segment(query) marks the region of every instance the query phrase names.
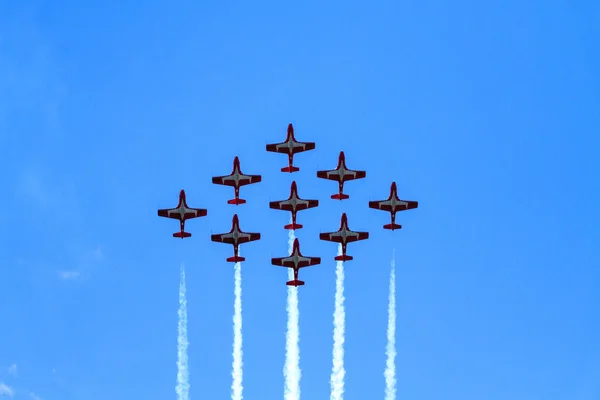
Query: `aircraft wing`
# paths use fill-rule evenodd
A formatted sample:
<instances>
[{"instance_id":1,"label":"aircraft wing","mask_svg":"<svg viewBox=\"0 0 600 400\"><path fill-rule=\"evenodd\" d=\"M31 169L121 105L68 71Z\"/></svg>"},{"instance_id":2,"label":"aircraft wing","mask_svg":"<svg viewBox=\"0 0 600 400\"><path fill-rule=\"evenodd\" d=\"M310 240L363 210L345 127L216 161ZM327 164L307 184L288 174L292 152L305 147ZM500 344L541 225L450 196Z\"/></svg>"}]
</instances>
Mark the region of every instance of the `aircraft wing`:
<instances>
[{"instance_id":1,"label":"aircraft wing","mask_svg":"<svg viewBox=\"0 0 600 400\"><path fill-rule=\"evenodd\" d=\"M395 205L393 207L391 200L379 200L377 201L370 201L369 206L370 208L382 210L390 212L396 212L401 211L418 208L418 201L412 201L396 200Z\"/></svg>"},{"instance_id":2,"label":"aircraft wing","mask_svg":"<svg viewBox=\"0 0 600 400\"><path fill-rule=\"evenodd\" d=\"M233 174L225 176L217 176L212 178L212 183L222 185L235 187L236 185L240 187L246 185L261 182L261 175L240 175L236 182Z\"/></svg>"},{"instance_id":3,"label":"aircraft wing","mask_svg":"<svg viewBox=\"0 0 600 400\"><path fill-rule=\"evenodd\" d=\"M232 231L227 233L215 234L211 235L211 240L217 242L232 244L234 244L235 240ZM253 241L259 240L261 236L260 233L254 233L238 232L238 238L237 240L238 244L247 243Z\"/></svg>"},{"instance_id":4,"label":"aircraft wing","mask_svg":"<svg viewBox=\"0 0 600 400\"><path fill-rule=\"evenodd\" d=\"M291 152L289 147L288 142L277 143L273 144L266 144L266 150L272 152L282 153L289 154L294 154L306 151L315 149L315 142L298 142L294 141L292 147Z\"/></svg>"},{"instance_id":5,"label":"aircraft wing","mask_svg":"<svg viewBox=\"0 0 600 400\"><path fill-rule=\"evenodd\" d=\"M293 207L290 200L283 200L279 201L273 201L269 203L269 208L276 209L288 211L292 211ZM318 206L318 200L304 200L296 199L296 210L298 211L306 209L313 208Z\"/></svg>"},{"instance_id":6,"label":"aircraft wing","mask_svg":"<svg viewBox=\"0 0 600 400\"><path fill-rule=\"evenodd\" d=\"M184 210L183 217L184 220L190 219L198 217L203 217L207 215L207 210L198 208L187 208L187 206ZM174 208L170 209L158 209L158 216L176 219L180 219L181 213L179 208Z\"/></svg>"},{"instance_id":7,"label":"aircraft wing","mask_svg":"<svg viewBox=\"0 0 600 400\"><path fill-rule=\"evenodd\" d=\"M322 258L318 257L308 257L300 256L298 262L298 268L302 268L320 264ZM294 258L290 256L286 257L278 258L272 258L271 261L272 265L282 266L289 268L294 268Z\"/></svg>"},{"instance_id":8,"label":"aircraft wing","mask_svg":"<svg viewBox=\"0 0 600 400\"><path fill-rule=\"evenodd\" d=\"M366 171L352 170L346 169L343 175L340 174L340 169L335 169L333 170L325 170L317 171L317 177L330 180L338 181L343 181L343 182L352 180L357 179L366 178Z\"/></svg>"},{"instance_id":9,"label":"aircraft wing","mask_svg":"<svg viewBox=\"0 0 600 400\"><path fill-rule=\"evenodd\" d=\"M369 232L358 232L346 230L346 242L348 243L368 239L369 237ZM329 241L337 243L343 243L343 238L339 230L335 232L331 232L321 233L320 237L321 240Z\"/></svg>"}]
</instances>

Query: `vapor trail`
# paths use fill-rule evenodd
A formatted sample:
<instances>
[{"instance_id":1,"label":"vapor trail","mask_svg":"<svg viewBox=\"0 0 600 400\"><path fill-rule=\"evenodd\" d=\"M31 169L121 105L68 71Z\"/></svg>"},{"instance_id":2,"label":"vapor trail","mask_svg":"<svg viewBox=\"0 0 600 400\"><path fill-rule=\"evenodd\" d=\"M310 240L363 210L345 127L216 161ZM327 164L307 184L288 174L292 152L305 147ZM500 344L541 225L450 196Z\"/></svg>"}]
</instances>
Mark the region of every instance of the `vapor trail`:
<instances>
[{"instance_id":1,"label":"vapor trail","mask_svg":"<svg viewBox=\"0 0 600 400\"><path fill-rule=\"evenodd\" d=\"M176 391L178 400L189 400L189 386L188 359L187 351L189 342L187 336L187 311L186 288L186 283L185 268L182 262L179 291L178 327L178 354L177 365L178 369Z\"/></svg>"},{"instance_id":2,"label":"vapor trail","mask_svg":"<svg viewBox=\"0 0 600 400\"><path fill-rule=\"evenodd\" d=\"M336 283L333 338L334 342L333 347L333 364L330 382L331 386L331 391L330 400L342 400L344 392L344 382L345 378L344 357L345 327L344 288L344 268L343 261L336 261ZM340 243L338 247L338 255L342 255L342 247Z\"/></svg>"},{"instance_id":3,"label":"vapor trail","mask_svg":"<svg viewBox=\"0 0 600 400\"><path fill-rule=\"evenodd\" d=\"M387 340L386 353L387 358L386 363L386 368L384 374L386 383L385 396L386 400L396 400L396 368L395 364L396 350L395 338L396 322L396 310L395 287L395 252L394 250L391 264L391 268L389 286L388 315Z\"/></svg>"},{"instance_id":4,"label":"vapor trail","mask_svg":"<svg viewBox=\"0 0 600 400\"><path fill-rule=\"evenodd\" d=\"M232 380L232 400L242 400L243 396L242 394L243 390L242 382L243 372L242 328L242 308L241 297L242 293L241 284L241 263L237 262L234 266L234 278L235 282L234 297L235 295L234 304L233 329L234 338L233 345Z\"/></svg>"},{"instance_id":5,"label":"vapor trail","mask_svg":"<svg viewBox=\"0 0 600 400\"><path fill-rule=\"evenodd\" d=\"M286 306L288 317L286 339L286 355L284 369L285 384L284 391L284 400L300 400L300 387L301 371L299 365L299 320L298 297L297 287L292 286L288 286L287 293L287 306ZM291 255L295 235L293 230L289 230L288 251ZM290 280L294 280L293 271L290 269L288 273Z\"/></svg>"}]
</instances>

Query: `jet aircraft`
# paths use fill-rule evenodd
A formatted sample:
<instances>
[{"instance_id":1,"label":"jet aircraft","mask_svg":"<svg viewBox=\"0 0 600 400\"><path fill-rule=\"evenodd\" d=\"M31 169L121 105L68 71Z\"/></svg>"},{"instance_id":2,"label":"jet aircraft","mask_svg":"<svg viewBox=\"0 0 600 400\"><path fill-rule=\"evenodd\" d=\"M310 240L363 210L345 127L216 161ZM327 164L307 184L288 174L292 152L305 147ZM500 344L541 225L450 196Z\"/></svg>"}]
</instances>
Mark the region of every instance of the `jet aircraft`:
<instances>
[{"instance_id":1,"label":"jet aircraft","mask_svg":"<svg viewBox=\"0 0 600 400\"><path fill-rule=\"evenodd\" d=\"M392 182L390 190L390 195L387 200L369 201L369 207L375 209L391 212L391 223L383 226L383 228L393 230L402 228L402 226L395 223L395 216L396 212L418 208L418 202L416 201L402 200L398 198L396 183Z\"/></svg>"},{"instance_id":2,"label":"jet aircraft","mask_svg":"<svg viewBox=\"0 0 600 400\"><path fill-rule=\"evenodd\" d=\"M293 248L289 257L273 258L271 260L272 265L281 266L289 268L293 268L294 274L294 279L285 283L286 285L295 287L304 285L306 282L298 280L298 273L300 268L321 264L321 257L313 257L303 256L300 251L299 242L297 238L293 241Z\"/></svg>"},{"instance_id":3,"label":"jet aircraft","mask_svg":"<svg viewBox=\"0 0 600 400\"><path fill-rule=\"evenodd\" d=\"M246 200L239 198L239 191L240 187L250 184L261 182L261 175L247 175L242 173L238 156L235 156L233 163L233 170L231 174L226 176L217 176L212 178L212 183L227 186L233 186L235 193L235 198L227 201L228 204L233 204L237 205L246 203Z\"/></svg>"},{"instance_id":4,"label":"jet aircraft","mask_svg":"<svg viewBox=\"0 0 600 400\"><path fill-rule=\"evenodd\" d=\"M339 155L337 168L333 170L323 170L317 171L317 177L324 179L337 181L339 185L339 193L330 196L333 199L337 199L341 200L349 198L349 195L343 193L344 182L357 179L361 179L366 177L366 171L355 170L351 170L346 167L345 160L345 156L342 150Z\"/></svg>"},{"instance_id":5,"label":"jet aircraft","mask_svg":"<svg viewBox=\"0 0 600 400\"><path fill-rule=\"evenodd\" d=\"M346 249L347 243L368 239L370 234L367 232L356 232L349 229L348 224L347 217L344 212L341 217L340 229L335 232L320 233L320 239L322 240L341 243L342 247L342 255L339 255L334 258L337 261L349 261L353 259L353 257L346 254Z\"/></svg>"},{"instance_id":6,"label":"jet aircraft","mask_svg":"<svg viewBox=\"0 0 600 400\"><path fill-rule=\"evenodd\" d=\"M288 172L290 173L299 171L298 167L293 166L293 160L294 154L315 149L315 142L299 142L295 140L293 126L290 122L287 129L287 136L285 141L281 143L267 144L265 149L270 152L284 153L288 155L288 166L280 169L283 172Z\"/></svg>"},{"instance_id":7,"label":"jet aircraft","mask_svg":"<svg viewBox=\"0 0 600 400\"><path fill-rule=\"evenodd\" d=\"M226 233L214 234L211 235L211 241L229 244L232 244L234 249L234 256L226 259L226 261L235 263L245 261L245 258L238 255L238 249L240 244L258 240L261 238L260 233L243 232L239 227L239 218L235 213L232 220L232 227L230 231Z\"/></svg>"},{"instance_id":8,"label":"jet aircraft","mask_svg":"<svg viewBox=\"0 0 600 400\"><path fill-rule=\"evenodd\" d=\"M168 209L158 209L158 216L180 220L180 232L173 233L173 237L182 238L191 237L191 233L185 232L185 220L207 216L207 209L193 208L188 207L184 190L182 189L179 195L179 202L176 208Z\"/></svg>"},{"instance_id":9,"label":"jet aircraft","mask_svg":"<svg viewBox=\"0 0 600 400\"><path fill-rule=\"evenodd\" d=\"M287 200L273 201L269 203L269 208L288 211L292 212L292 223L284 226L284 229L289 229L294 230L302 228L304 226L296 223L296 213L301 210L317 207L319 203L318 200L309 200L301 199L298 195L296 182L292 181L290 189L290 196Z\"/></svg>"}]
</instances>

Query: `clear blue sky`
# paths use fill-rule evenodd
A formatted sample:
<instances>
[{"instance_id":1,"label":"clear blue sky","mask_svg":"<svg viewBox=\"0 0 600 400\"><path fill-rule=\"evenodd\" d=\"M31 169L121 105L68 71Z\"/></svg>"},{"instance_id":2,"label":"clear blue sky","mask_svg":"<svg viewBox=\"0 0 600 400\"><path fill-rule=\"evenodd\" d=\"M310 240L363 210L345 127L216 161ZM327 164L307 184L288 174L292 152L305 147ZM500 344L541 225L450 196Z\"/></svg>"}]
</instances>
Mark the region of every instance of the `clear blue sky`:
<instances>
[{"instance_id":1,"label":"clear blue sky","mask_svg":"<svg viewBox=\"0 0 600 400\"><path fill-rule=\"evenodd\" d=\"M340 213L347 212L351 229L370 231L370 240L349 245L346 279L346 400L383 399L388 276L392 249L396 249L398 274L398 399L431 400L595 400L600 399L599 214L600 2L505 1L239 2L91 2L42 0L0 4L0 170L2 195L0 265L0 382L15 388L15 399L72 400L175 399L178 266L187 265L191 388L192 399L228 399L230 388L234 265L224 262L232 247L209 241L210 234L229 230L233 212L239 213L242 229L261 232L263 240L243 246L244 394L248 400L282 399L287 271L270 265L270 257L286 256L288 213L268 209L268 201L287 198L292 177L298 181L300 197L320 199L319 208L299 213L299 238L304 254L324 257L322 265L301 271L306 286L300 288L300 341L303 399L324 399L329 397L336 244L318 241L318 232L338 229ZM337 185L315 178L315 170L335 167L338 151L345 150L349 168L367 170L367 179L347 183L348 202L329 200ZM317 142L317 149L297 156L298 174L282 174L285 156L264 152L265 143L282 141L289 122L295 125L298 140ZM175 206L181 188L187 190L189 206L208 208L209 216L187 223L192 239L174 240L177 222L156 217L156 209ZM240 156L243 172L263 175L263 183L242 188L243 206L226 205L233 189L211 184L211 176L230 173L234 155ZM419 201L419 209L397 214L402 231L383 231L390 215L366 207L369 200L386 198L393 179L402 198Z\"/></svg>"}]
</instances>

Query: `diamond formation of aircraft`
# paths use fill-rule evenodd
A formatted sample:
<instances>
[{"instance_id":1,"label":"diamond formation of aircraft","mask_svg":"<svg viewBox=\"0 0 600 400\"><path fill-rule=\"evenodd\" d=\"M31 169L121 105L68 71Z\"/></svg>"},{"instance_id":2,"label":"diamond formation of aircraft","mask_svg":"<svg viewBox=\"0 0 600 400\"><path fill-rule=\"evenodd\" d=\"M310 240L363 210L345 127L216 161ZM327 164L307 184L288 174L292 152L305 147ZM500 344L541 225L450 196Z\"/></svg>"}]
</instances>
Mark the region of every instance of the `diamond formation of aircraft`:
<instances>
[{"instance_id":1,"label":"diamond formation of aircraft","mask_svg":"<svg viewBox=\"0 0 600 400\"><path fill-rule=\"evenodd\" d=\"M173 233L173 237L182 238L191 237L191 233L185 232L185 220L207 216L207 209L195 208L188 207L186 200L186 195L184 190L182 189L179 195L179 202L176 208L168 209L158 209L158 216L167 218L178 219L180 222L180 232Z\"/></svg>"},{"instance_id":2,"label":"diamond formation of aircraft","mask_svg":"<svg viewBox=\"0 0 600 400\"><path fill-rule=\"evenodd\" d=\"M302 268L320 264L322 258L316 257L303 256L300 251L299 241L297 237L293 243L293 249L289 257L273 258L271 260L272 265L281 266L289 268L293 268L294 274L294 279L286 282L286 285L295 287L304 285L306 283L298 279L299 268Z\"/></svg>"},{"instance_id":3,"label":"diamond formation of aircraft","mask_svg":"<svg viewBox=\"0 0 600 400\"><path fill-rule=\"evenodd\" d=\"M227 262L243 262L246 258L239 256L239 246L244 243L260 240L262 234L255 232L245 232L240 229L238 214L232 216L232 226L230 231L211 235L211 241L233 245L233 256L226 258ZM347 216L344 212L341 216L340 227L337 231L320 233L319 239L341 244L341 254L335 256L334 260L343 262L353 260L353 257L347 254L347 244L369 238L369 232L353 231L349 228ZM331 195L332 199L340 200L349 199L349 195L343 192L345 181L366 178L366 171L347 169L344 151L340 151L338 158L338 165L334 170L317 170L317 178L338 181L338 193ZM303 256L300 251L299 240L295 238L290 256L270 259L272 264L293 269L293 280L288 281L285 285L297 287L306 284L298 278L300 268L321 264L321 257ZM289 199L269 202L269 208L291 212L292 220L290 224L284 225L284 229L296 230L304 226L296 222L297 212L318 206L320 201L303 199L298 196L297 183L292 181ZM177 238L192 237L191 233L185 231L185 222L189 219L207 216L207 209L192 208L187 205L185 191L181 190L177 207L170 209L158 209L158 216L180 220L180 231L172 234ZM227 201L228 204L239 205L247 202L239 197L240 187L262 181L261 175L244 174L241 170L239 158L235 156L233 162L233 169L230 175L212 177L212 183L234 187L235 198ZM281 172L296 172L301 169L293 165L294 154L315 149L315 142L299 142L295 139L293 125L289 123L286 140L282 143L266 144L266 151L288 154L288 167L281 168ZM391 223L383 225L383 229L395 230L403 227L395 223L396 212L418 208L418 201L402 200L398 197L396 183L392 181L388 200L369 201L369 208L391 212Z\"/></svg>"},{"instance_id":4,"label":"diamond formation of aircraft","mask_svg":"<svg viewBox=\"0 0 600 400\"><path fill-rule=\"evenodd\" d=\"M392 182L390 189L390 194L388 200L383 200L369 201L369 207L375 209L386 211L391 213L391 223L383 225L383 228L393 230L402 228L402 226L395 223L395 214L398 212L418 208L418 202L416 201L402 200L398 197L396 183Z\"/></svg>"},{"instance_id":5,"label":"diamond formation of aircraft","mask_svg":"<svg viewBox=\"0 0 600 400\"><path fill-rule=\"evenodd\" d=\"M299 142L295 140L293 124L289 123L287 130L287 136L285 141L281 143L267 144L265 149L269 152L283 153L288 155L288 166L280 169L283 172L288 172L290 173L299 171L298 167L293 166L293 160L294 154L315 149L315 142Z\"/></svg>"},{"instance_id":6,"label":"diamond formation of aircraft","mask_svg":"<svg viewBox=\"0 0 600 400\"><path fill-rule=\"evenodd\" d=\"M339 155L337 168L330 170L323 170L317 171L317 177L324 179L337 181L339 185L339 193L330 196L333 199L337 199L341 200L345 199L349 199L349 195L343 193L344 182L357 179L361 179L366 177L366 171L356 170L351 170L346 167L344 151L341 151Z\"/></svg>"},{"instance_id":7,"label":"diamond formation of aircraft","mask_svg":"<svg viewBox=\"0 0 600 400\"><path fill-rule=\"evenodd\" d=\"M214 234L211 235L211 241L229 244L232 244L234 249L234 256L226 259L227 262L232 262L236 263L245 261L245 258L238 255L239 245L245 243L260 240L261 236L260 233L243 232L239 227L239 217L235 213L232 219L232 227L230 231L226 233Z\"/></svg>"},{"instance_id":8,"label":"diamond formation of aircraft","mask_svg":"<svg viewBox=\"0 0 600 400\"><path fill-rule=\"evenodd\" d=\"M349 261L353 259L353 257L346 254L346 247L348 243L368 239L370 234L367 232L352 231L348 226L348 222L346 214L344 212L341 217L340 227L338 231L332 232L320 233L320 239L323 240L342 244L342 254L333 258L337 261Z\"/></svg>"},{"instance_id":9,"label":"diamond formation of aircraft","mask_svg":"<svg viewBox=\"0 0 600 400\"><path fill-rule=\"evenodd\" d=\"M279 210L290 211L292 215L292 223L284 226L284 229L288 229L293 230L300 229L304 226L296 223L296 213L301 210L313 208L318 206L319 202L318 200L307 200L299 198L297 191L297 185L295 181L292 181L290 189L290 196L287 200L272 201L268 204L270 208Z\"/></svg>"},{"instance_id":10,"label":"diamond formation of aircraft","mask_svg":"<svg viewBox=\"0 0 600 400\"><path fill-rule=\"evenodd\" d=\"M246 200L239 198L239 189L243 186L260 182L262 181L261 175L251 175L243 174L240 167L240 162L238 156L235 156L233 163L233 170L231 174L226 176L217 176L212 178L212 183L227 186L233 186L235 193L235 198L227 201L227 203L237 205L246 203Z\"/></svg>"}]
</instances>

